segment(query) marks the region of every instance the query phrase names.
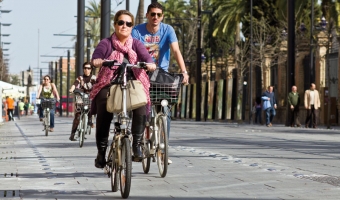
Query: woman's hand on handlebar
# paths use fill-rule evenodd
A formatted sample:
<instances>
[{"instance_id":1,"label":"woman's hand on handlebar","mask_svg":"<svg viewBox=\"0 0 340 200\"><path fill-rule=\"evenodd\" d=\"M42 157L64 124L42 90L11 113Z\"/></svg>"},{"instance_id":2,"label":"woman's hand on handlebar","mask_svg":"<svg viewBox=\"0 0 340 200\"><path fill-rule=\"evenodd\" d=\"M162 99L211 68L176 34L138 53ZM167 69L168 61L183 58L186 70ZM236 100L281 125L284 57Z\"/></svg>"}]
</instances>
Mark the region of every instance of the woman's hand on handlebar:
<instances>
[{"instance_id":1,"label":"woman's hand on handlebar","mask_svg":"<svg viewBox=\"0 0 340 200\"><path fill-rule=\"evenodd\" d=\"M92 60L92 64L97 68L101 67L104 61L105 60L98 58L100 59L94 59Z\"/></svg>"},{"instance_id":2,"label":"woman's hand on handlebar","mask_svg":"<svg viewBox=\"0 0 340 200\"><path fill-rule=\"evenodd\" d=\"M156 64L152 63L148 63L147 65L146 63L147 71L150 71L151 72L156 70Z\"/></svg>"}]
</instances>

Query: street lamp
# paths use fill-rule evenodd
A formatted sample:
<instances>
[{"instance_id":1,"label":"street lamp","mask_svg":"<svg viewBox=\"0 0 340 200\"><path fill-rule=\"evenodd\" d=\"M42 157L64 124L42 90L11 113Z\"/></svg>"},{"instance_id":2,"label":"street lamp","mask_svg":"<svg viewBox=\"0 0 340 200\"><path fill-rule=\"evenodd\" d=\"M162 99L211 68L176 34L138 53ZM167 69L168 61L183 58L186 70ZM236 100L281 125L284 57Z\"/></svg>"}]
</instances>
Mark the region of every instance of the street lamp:
<instances>
[{"instance_id":1,"label":"street lamp","mask_svg":"<svg viewBox=\"0 0 340 200\"><path fill-rule=\"evenodd\" d=\"M196 64L197 62L196 69L196 86L197 84L196 91L196 121L201 121L201 97L202 99L201 93L202 95L201 86L202 77L201 70L201 55L202 51L201 46L201 12L202 0L197 0L198 9L197 10L197 37L196 56Z\"/></svg>"},{"instance_id":2,"label":"street lamp","mask_svg":"<svg viewBox=\"0 0 340 200\"><path fill-rule=\"evenodd\" d=\"M9 26L12 24L6 23L0 23L0 45L1 43L1 36L8 37L6 36L10 36L10 34L1 34L1 26Z\"/></svg>"},{"instance_id":3,"label":"street lamp","mask_svg":"<svg viewBox=\"0 0 340 200\"><path fill-rule=\"evenodd\" d=\"M90 57L91 43L91 30L88 29L86 30L87 34L87 62L90 62Z\"/></svg>"}]
</instances>

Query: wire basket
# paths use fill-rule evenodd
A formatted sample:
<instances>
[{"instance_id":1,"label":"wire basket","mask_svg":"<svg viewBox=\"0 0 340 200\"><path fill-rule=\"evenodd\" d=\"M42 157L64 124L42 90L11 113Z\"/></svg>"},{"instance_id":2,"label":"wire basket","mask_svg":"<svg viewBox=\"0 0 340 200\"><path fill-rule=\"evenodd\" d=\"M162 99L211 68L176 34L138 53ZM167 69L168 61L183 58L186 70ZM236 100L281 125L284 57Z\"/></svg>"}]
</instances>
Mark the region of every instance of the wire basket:
<instances>
[{"instance_id":1,"label":"wire basket","mask_svg":"<svg viewBox=\"0 0 340 200\"><path fill-rule=\"evenodd\" d=\"M181 83L159 83L151 82L150 85L150 99L153 104L160 104L163 99L165 99L167 100L169 104L176 104L178 101L179 93L181 85Z\"/></svg>"},{"instance_id":2,"label":"wire basket","mask_svg":"<svg viewBox=\"0 0 340 200\"><path fill-rule=\"evenodd\" d=\"M56 102L55 99L43 99L41 102L42 109L47 109L45 108L54 109L55 107Z\"/></svg>"},{"instance_id":3,"label":"wire basket","mask_svg":"<svg viewBox=\"0 0 340 200\"><path fill-rule=\"evenodd\" d=\"M85 94L81 95L75 95L75 100L76 110L80 110L83 106L87 106L90 107L91 105L90 95L88 94L83 93Z\"/></svg>"}]
</instances>

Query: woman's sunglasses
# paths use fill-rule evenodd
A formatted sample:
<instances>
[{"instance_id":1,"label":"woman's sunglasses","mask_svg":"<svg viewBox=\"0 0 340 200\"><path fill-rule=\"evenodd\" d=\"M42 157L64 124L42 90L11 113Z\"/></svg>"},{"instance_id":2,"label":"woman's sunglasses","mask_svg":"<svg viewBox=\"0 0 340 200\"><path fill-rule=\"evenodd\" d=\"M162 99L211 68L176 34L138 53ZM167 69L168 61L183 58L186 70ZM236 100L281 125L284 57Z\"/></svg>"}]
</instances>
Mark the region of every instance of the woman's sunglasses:
<instances>
[{"instance_id":1,"label":"woman's sunglasses","mask_svg":"<svg viewBox=\"0 0 340 200\"><path fill-rule=\"evenodd\" d=\"M156 13L152 12L150 15L152 16L150 17L155 17L157 15L159 19L162 15L162 13Z\"/></svg>"},{"instance_id":2,"label":"woman's sunglasses","mask_svg":"<svg viewBox=\"0 0 340 200\"><path fill-rule=\"evenodd\" d=\"M133 23L132 22L122 21L124 20L119 20L117 23L118 26L122 26L122 25L126 24L127 27L132 27L133 25Z\"/></svg>"}]
</instances>

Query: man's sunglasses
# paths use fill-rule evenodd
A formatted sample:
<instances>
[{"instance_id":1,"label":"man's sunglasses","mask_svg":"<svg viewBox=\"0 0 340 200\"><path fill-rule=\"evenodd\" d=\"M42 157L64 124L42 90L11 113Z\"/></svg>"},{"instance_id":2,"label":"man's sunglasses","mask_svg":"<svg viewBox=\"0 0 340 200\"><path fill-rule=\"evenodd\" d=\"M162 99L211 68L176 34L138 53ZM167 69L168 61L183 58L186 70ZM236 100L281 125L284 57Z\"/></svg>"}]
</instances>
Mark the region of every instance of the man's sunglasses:
<instances>
[{"instance_id":1,"label":"man's sunglasses","mask_svg":"<svg viewBox=\"0 0 340 200\"><path fill-rule=\"evenodd\" d=\"M133 25L133 23L132 22L122 21L124 20L119 20L117 23L118 26L122 26L122 25L126 24L127 27L132 27Z\"/></svg>"},{"instance_id":2,"label":"man's sunglasses","mask_svg":"<svg viewBox=\"0 0 340 200\"><path fill-rule=\"evenodd\" d=\"M162 17L162 13L156 13L152 12L150 15L152 16L150 17L155 17L157 14L158 18Z\"/></svg>"}]
</instances>

